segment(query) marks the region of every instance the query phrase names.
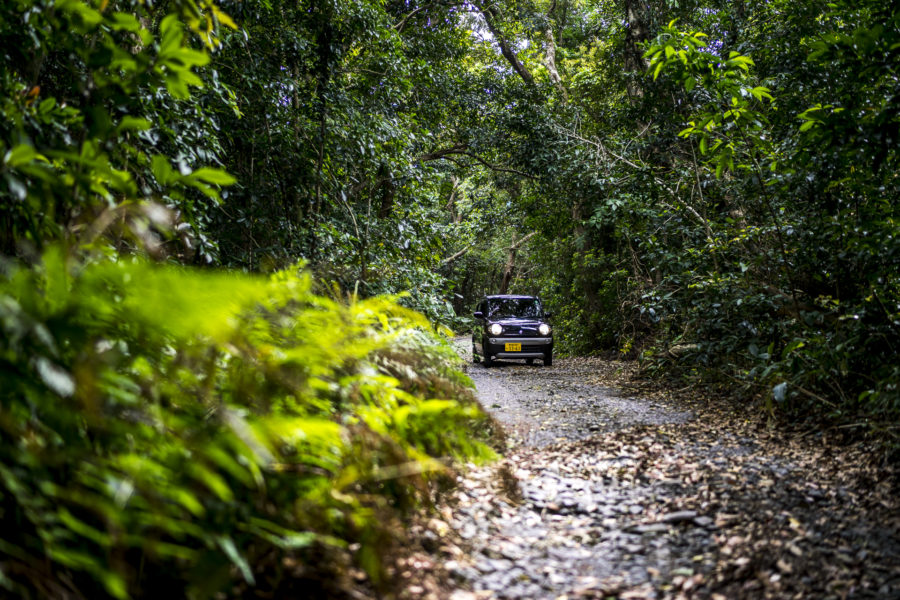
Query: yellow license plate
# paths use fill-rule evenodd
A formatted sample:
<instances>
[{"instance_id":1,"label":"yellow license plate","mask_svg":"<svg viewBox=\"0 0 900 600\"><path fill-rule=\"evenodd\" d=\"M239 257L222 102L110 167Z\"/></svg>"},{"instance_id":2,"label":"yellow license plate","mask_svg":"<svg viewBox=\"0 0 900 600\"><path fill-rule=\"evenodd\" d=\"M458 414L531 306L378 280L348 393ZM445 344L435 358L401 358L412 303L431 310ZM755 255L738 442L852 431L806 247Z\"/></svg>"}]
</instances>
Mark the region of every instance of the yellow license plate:
<instances>
[{"instance_id":1,"label":"yellow license plate","mask_svg":"<svg viewBox=\"0 0 900 600\"><path fill-rule=\"evenodd\" d=\"M519 343L506 343L505 346L505 351L512 352L517 352L521 351L521 344Z\"/></svg>"}]
</instances>

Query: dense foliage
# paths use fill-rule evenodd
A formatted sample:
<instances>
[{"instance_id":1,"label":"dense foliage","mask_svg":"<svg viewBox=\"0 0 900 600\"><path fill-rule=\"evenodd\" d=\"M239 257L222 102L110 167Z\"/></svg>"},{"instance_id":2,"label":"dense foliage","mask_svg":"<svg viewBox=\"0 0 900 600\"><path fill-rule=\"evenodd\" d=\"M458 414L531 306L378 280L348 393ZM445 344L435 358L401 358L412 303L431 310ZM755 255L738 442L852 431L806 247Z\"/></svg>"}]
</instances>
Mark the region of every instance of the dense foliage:
<instances>
[{"instance_id":1,"label":"dense foliage","mask_svg":"<svg viewBox=\"0 0 900 600\"><path fill-rule=\"evenodd\" d=\"M490 13L495 44L525 48L514 57L495 51L490 64L507 66L505 93L519 99L498 104L506 114L491 125L505 133L491 149L508 170L494 173L494 186L508 195L517 236L539 230L527 253L520 253L514 290L540 291L554 312L563 347L572 352L615 350L641 358L648 372L676 374L746 393L772 414L827 417L847 429L898 440L900 313L898 280L897 169L898 95L896 69L900 16L895 8L878 3L663 1L622 1L518 2ZM493 245L502 262L509 237L497 236ZM509 169L522 174L511 182Z\"/></svg>"},{"instance_id":2,"label":"dense foliage","mask_svg":"<svg viewBox=\"0 0 900 600\"><path fill-rule=\"evenodd\" d=\"M447 471L443 459L487 459L492 452L471 437L484 423L466 378L452 367L454 351L428 334L425 318L382 298L341 303L312 293L310 277L292 269L265 278L200 272L129 261L80 265L53 249L33 268L9 266L0 286L2 332L0 350L0 434L3 440L0 463L3 587L30 597L157 597L168 594L209 597L222 591L238 595L244 586L282 593L297 586L323 585L334 575L316 572L340 566L324 558L355 543L353 556L377 583L381 568L381 549L391 541L393 516L430 500L429 483ZM288 568L288 556L303 568Z\"/></svg>"},{"instance_id":3,"label":"dense foliage","mask_svg":"<svg viewBox=\"0 0 900 600\"><path fill-rule=\"evenodd\" d=\"M347 238L351 221L357 236L377 231L375 212L355 222L358 201L331 185L312 224L296 234L264 182L287 183L292 173L265 161L259 182L243 169L276 148L240 153L233 146L254 140L246 131L268 118L282 127L292 116L267 114L284 107L290 92L276 77L279 66L253 71L232 62L235 53L246 53L250 30L257 44L275 43L276 37L249 24L265 15L290 27L268 2L243 15L243 28L213 2L10 2L0 7L0 34L4 56L0 141L0 331L0 588L22 597L206 597L263 593L339 589L351 565L362 567L374 587L381 584L383 550L395 540L397 516L430 500L434 486L454 460L488 459L492 452L478 440L487 427L454 354L424 317L374 293L439 281L428 267L441 258L405 249L434 247L433 235L416 236L406 212L384 223L382 236L408 229L409 244L390 255L358 253L359 239ZM260 232L285 235L261 251L249 230L249 254L234 249L257 195L269 196ZM382 6L342 6L350 40L361 17L378 40ZM200 271L153 262L285 267L266 278L225 271ZM315 232L322 241L320 253L309 253L328 293L315 294L312 276L294 266ZM319 152L321 181L348 176L343 165ZM434 314L448 318L447 306L436 293L423 296ZM241 75L253 75L271 95L237 85ZM397 267L385 275L366 262L373 256ZM338 220L332 212L353 200L350 219ZM330 14L305 25L330 28ZM268 264L251 257L264 251Z\"/></svg>"},{"instance_id":4,"label":"dense foliage","mask_svg":"<svg viewBox=\"0 0 900 600\"><path fill-rule=\"evenodd\" d=\"M754 386L768 387L767 398L796 413L818 408L841 420L854 419L853 425L895 435L900 401L897 364L900 306L898 271L896 152L888 143L897 127L897 86L893 70L900 19L880 5L863 6L834 4L821 13L793 15L798 8L773 4L749 14L745 43L733 46L751 51L759 64L727 46L713 55L710 41L669 28L663 30L648 53L659 78L681 83L691 110L687 127L678 135L699 152L710 183L694 209L701 213L706 234L688 243L692 278L684 279L683 264L665 274L653 298L665 331L700 345L682 361L710 367ZM806 59L796 70L783 68L800 49ZM799 25L811 16L815 27ZM789 29L767 30L776 22Z\"/></svg>"}]
</instances>

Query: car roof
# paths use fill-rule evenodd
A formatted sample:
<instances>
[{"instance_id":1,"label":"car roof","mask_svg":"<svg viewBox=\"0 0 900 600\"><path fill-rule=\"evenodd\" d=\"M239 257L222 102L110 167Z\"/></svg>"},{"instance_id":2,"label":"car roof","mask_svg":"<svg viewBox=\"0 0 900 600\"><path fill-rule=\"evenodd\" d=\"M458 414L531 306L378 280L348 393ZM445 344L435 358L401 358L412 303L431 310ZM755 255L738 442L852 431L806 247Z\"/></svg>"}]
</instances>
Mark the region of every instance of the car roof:
<instances>
[{"instance_id":1,"label":"car roof","mask_svg":"<svg viewBox=\"0 0 900 600\"><path fill-rule=\"evenodd\" d=\"M491 299L536 299L538 296L527 295L523 295L506 294L502 295L488 295L484 298Z\"/></svg>"}]
</instances>

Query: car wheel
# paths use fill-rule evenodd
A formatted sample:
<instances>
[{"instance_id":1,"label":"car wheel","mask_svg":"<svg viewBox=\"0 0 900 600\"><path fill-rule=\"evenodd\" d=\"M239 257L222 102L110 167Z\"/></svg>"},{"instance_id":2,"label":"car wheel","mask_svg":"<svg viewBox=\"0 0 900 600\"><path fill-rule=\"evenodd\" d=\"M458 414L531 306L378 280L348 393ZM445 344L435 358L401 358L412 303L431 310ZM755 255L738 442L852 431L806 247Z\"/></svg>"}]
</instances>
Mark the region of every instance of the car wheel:
<instances>
[{"instance_id":1,"label":"car wheel","mask_svg":"<svg viewBox=\"0 0 900 600\"><path fill-rule=\"evenodd\" d=\"M534 360L533 358L530 358L526 359L526 364L528 365L532 365L534 364Z\"/></svg>"},{"instance_id":2,"label":"car wheel","mask_svg":"<svg viewBox=\"0 0 900 600\"><path fill-rule=\"evenodd\" d=\"M493 360L491 356L487 350L485 350L483 354L483 362L482 360L483 365L487 368L491 367L493 363Z\"/></svg>"},{"instance_id":3,"label":"car wheel","mask_svg":"<svg viewBox=\"0 0 900 600\"><path fill-rule=\"evenodd\" d=\"M551 352L545 353L543 360L543 365L546 366L552 366L552 350Z\"/></svg>"}]
</instances>

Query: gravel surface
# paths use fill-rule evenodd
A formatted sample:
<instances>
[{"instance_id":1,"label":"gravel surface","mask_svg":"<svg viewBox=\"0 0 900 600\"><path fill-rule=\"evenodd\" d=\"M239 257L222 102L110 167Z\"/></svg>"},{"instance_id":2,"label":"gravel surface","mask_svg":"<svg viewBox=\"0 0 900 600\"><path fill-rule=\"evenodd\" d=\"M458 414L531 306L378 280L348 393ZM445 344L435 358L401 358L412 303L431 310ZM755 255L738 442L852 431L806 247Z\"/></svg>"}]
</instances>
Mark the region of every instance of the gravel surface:
<instances>
[{"instance_id":1,"label":"gravel surface","mask_svg":"<svg viewBox=\"0 0 900 600\"><path fill-rule=\"evenodd\" d=\"M530 366L517 361L497 362L490 370L476 364L471 366L468 373L475 381L480 402L503 426L515 444L538 448L552 443L585 439L601 432L605 432L636 424L657 424L686 422L692 418L691 412L667 406L659 401L631 397L616 389L604 385L604 380L597 374L598 360L560 360L558 365L546 368L538 364Z\"/></svg>"},{"instance_id":2,"label":"gravel surface","mask_svg":"<svg viewBox=\"0 0 900 600\"><path fill-rule=\"evenodd\" d=\"M833 448L826 438L790 440L733 416L653 393L651 399L618 391L631 376L629 364L582 358L556 360L553 367L510 362L487 369L478 364L468 367L483 406L506 428L510 449L501 464L467 469L450 505L420 533L436 541L431 551L438 583L420 583L405 597L472 599L675 598L900 598L900 513L892 475L866 465L865 448ZM460 352L465 356L467 340L459 340Z\"/></svg>"}]
</instances>

